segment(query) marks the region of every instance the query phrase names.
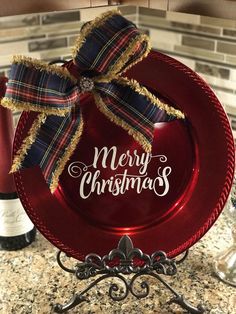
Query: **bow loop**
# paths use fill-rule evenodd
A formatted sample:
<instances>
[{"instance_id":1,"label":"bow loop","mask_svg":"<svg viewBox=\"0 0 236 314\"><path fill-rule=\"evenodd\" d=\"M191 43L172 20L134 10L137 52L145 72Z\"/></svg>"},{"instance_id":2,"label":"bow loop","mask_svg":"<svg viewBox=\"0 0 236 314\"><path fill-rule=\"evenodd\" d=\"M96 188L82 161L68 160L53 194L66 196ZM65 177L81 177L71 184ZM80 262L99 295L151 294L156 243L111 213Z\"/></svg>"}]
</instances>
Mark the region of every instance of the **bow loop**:
<instances>
[{"instance_id":1,"label":"bow loop","mask_svg":"<svg viewBox=\"0 0 236 314\"><path fill-rule=\"evenodd\" d=\"M111 11L103 14L103 15L88 23L82 28L74 49L73 56L74 63L76 64L79 73L83 73L89 71L95 76L99 75L114 76L119 73L123 72L146 56L150 50L150 47L148 37L140 32L134 24L126 19L117 11Z\"/></svg>"},{"instance_id":2,"label":"bow loop","mask_svg":"<svg viewBox=\"0 0 236 314\"><path fill-rule=\"evenodd\" d=\"M17 56L13 58L13 64L12 64L7 85L7 89L3 103L11 109L30 111L43 112L54 115L63 116L71 110L71 109L78 100L79 96L78 90L75 85L76 79L68 72L66 68L51 65L25 57Z\"/></svg>"},{"instance_id":3,"label":"bow loop","mask_svg":"<svg viewBox=\"0 0 236 314\"><path fill-rule=\"evenodd\" d=\"M147 56L150 49L148 37L140 32L134 24L126 19L117 11L112 11L106 13L85 25L82 29L74 50L73 60L67 62L65 66L49 65L40 61L20 56L14 58L10 73L5 96L2 100L2 105L11 109L39 112L34 121L28 135L24 140L13 161L12 172L37 165L41 168L44 177L52 192L56 189L61 173L80 140L83 129L83 121L80 109L80 94L86 92L91 93L99 110L111 121L124 129L141 145L146 152L151 152L154 128L154 123L165 121L170 121L177 118L184 119L184 113L162 102L144 87L140 86L138 82L121 76L126 70Z\"/></svg>"}]
</instances>

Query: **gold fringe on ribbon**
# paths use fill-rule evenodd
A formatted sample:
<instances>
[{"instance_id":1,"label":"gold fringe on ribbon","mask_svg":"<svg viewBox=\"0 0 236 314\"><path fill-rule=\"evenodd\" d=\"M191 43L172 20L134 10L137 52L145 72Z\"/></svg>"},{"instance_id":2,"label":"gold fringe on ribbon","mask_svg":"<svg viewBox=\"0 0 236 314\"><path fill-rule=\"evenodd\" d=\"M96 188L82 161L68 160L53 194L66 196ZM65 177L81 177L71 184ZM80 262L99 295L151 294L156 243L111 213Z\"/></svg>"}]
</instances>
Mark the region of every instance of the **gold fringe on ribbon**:
<instances>
[{"instance_id":1,"label":"gold fringe on ribbon","mask_svg":"<svg viewBox=\"0 0 236 314\"><path fill-rule=\"evenodd\" d=\"M54 115L60 116L64 116L69 112L71 111L71 108L60 108L62 109L56 108L51 108L44 106L40 106L35 104L22 102L18 102L13 99L6 97L5 97L1 100L1 104L5 107L12 110L13 111L17 111L19 110L29 112L27 111L31 111L40 112L49 115L49 114Z\"/></svg>"},{"instance_id":2,"label":"gold fringe on ribbon","mask_svg":"<svg viewBox=\"0 0 236 314\"><path fill-rule=\"evenodd\" d=\"M124 86L129 86L138 93L148 98L148 100L154 104L159 108L162 110L163 110L168 114L174 116L179 119L183 119L186 117L185 116L180 110L173 108L175 107L170 106L167 104L162 102L154 95L150 92L144 87L140 85L137 81L133 79L129 79L124 77L120 77L115 80L118 82L118 83Z\"/></svg>"},{"instance_id":3,"label":"gold fringe on ribbon","mask_svg":"<svg viewBox=\"0 0 236 314\"><path fill-rule=\"evenodd\" d=\"M72 55L74 59L75 59L78 52L83 44L86 40L86 38L91 31L95 28L100 26L104 24L107 19L114 15L121 15L121 12L118 10L112 10L103 13L99 16L97 17L93 20L89 22L85 25L83 26L77 39L75 43L75 45L72 49Z\"/></svg>"},{"instance_id":4,"label":"gold fringe on ribbon","mask_svg":"<svg viewBox=\"0 0 236 314\"><path fill-rule=\"evenodd\" d=\"M151 49L151 45L148 36L144 34L140 34L133 39L122 55L117 61L114 65L111 66L109 70L107 75L114 78L115 75L123 73L136 64L145 58L146 58L149 53ZM128 61L130 57L134 52L137 45L137 44L141 42L146 42L146 51L137 59L126 67L120 72L121 70L125 65Z\"/></svg>"},{"instance_id":5,"label":"gold fringe on ribbon","mask_svg":"<svg viewBox=\"0 0 236 314\"><path fill-rule=\"evenodd\" d=\"M71 156L75 149L79 141L83 131L83 120L81 115L80 114L80 119L81 119L78 127L77 130L71 140L69 145L66 149L65 153L64 154L58 161L56 166L56 170L54 172L52 176L52 181L50 185L50 189L52 193L55 191L58 185L59 178L64 169L67 162Z\"/></svg>"},{"instance_id":6,"label":"gold fringe on ribbon","mask_svg":"<svg viewBox=\"0 0 236 314\"><path fill-rule=\"evenodd\" d=\"M94 79L95 82L102 82L107 83L111 81L116 78L117 78L117 76L126 71L134 65L141 61L142 60L147 56L151 49L151 46L147 36L144 34L140 34L140 35L134 38L126 49L122 55L113 66L110 67L107 74L96 77ZM136 46L138 42L144 42L142 41L146 41L147 46L146 47L146 51L136 60L123 69L121 73L120 71L128 61L130 57L134 51Z\"/></svg>"},{"instance_id":7,"label":"gold fringe on ribbon","mask_svg":"<svg viewBox=\"0 0 236 314\"><path fill-rule=\"evenodd\" d=\"M34 68L41 71L45 71L51 74L55 74L62 78L66 79L70 79L75 85L77 83L77 79L72 75L69 72L65 67L58 66L54 64L52 65L50 65L47 63L37 59L33 59L33 58L20 55L16 55L12 57L14 58L13 59L12 63L21 64L23 64L28 67Z\"/></svg>"},{"instance_id":8,"label":"gold fringe on ribbon","mask_svg":"<svg viewBox=\"0 0 236 314\"><path fill-rule=\"evenodd\" d=\"M36 139L37 133L41 125L44 123L46 119L46 115L43 113L41 114L39 114L37 118L34 121L28 133L28 136L24 139L22 144L20 148L14 157L12 167L10 173L16 172L16 171L20 169L21 165L21 164L27 153L27 152Z\"/></svg>"},{"instance_id":9,"label":"gold fringe on ribbon","mask_svg":"<svg viewBox=\"0 0 236 314\"><path fill-rule=\"evenodd\" d=\"M137 44L142 42L146 42L146 51L137 59L126 67L126 68L121 71L124 72L140 61L147 56L151 49L150 41L147 35L143 34L140 34L133 39L128 46L122 55L115 64L111 66L107 74L102 77L100 75L99 81L103 80L103 79L107 82L114 78L115 75L120 72L123 67L128 61L131 55L135 50ZM105 21L114 15L121 15L121 12L118 10L113 10L104 13L87 24L82 28L81 33L77 39L72 54L74 59L75 59L81 47L86 40L86 38L93 29L100 26L105 23Z\"/></svg>"},{"instance_id":10,"label":"gold fringe on ribbon","mask_svg":"<svg viewBox=\"0 0 236 314\"><path fill-rule=\"evenodd\" d=\"M101 97L98 93L94 92L93 93L93 97L94 95L95 102L99 110L112 122L126 130L128 133L130 135L140 144L147 153L152 151L152 146L146 138L139 132L137 130L135 131L130 127L128 123L127 123L110 111L104 103Z\"/></svg>"}]
</instances>

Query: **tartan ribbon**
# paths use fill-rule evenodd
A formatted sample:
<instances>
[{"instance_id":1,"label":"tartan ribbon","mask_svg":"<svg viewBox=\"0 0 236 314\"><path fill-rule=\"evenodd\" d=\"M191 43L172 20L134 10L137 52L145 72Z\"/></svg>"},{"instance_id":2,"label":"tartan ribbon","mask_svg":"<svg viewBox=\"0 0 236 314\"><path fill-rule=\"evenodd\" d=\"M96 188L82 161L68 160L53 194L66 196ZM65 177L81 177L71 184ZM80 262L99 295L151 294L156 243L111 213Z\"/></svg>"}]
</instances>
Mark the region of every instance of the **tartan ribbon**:
<instances>
[{"instance_id":1,"label":"tartan ribbon","mask_svg":"<svg viewBox=\"0 0 236 314\"><path fill-rule=\"evenodd\" d=\"M64 68L57 65L49 65L41 61L21 56L14 56L5 96L2 100L2 105L9 108L26 111L35 111L39 113L34 121L28 134L15 156L13 162L12 171L32 167L38 165L41 169L44 177L52 192L56 189L61 174L68 160L79 142L83 129L83 120L80 108L80 94L84 92L92 93L98 108L107 118L127 131L143 148L146 152L150 152L154 129L154 123L173 120L177 118L184 119L184 113L162 102L145 88L139 85L137 81L121 76L126 70L147 56L150 50L149 38L140 32L134 24L126 19L117 11L109 11L92 21L84 25L77 40L73 53L73 59Z\"/></svg>"}]
</instances>

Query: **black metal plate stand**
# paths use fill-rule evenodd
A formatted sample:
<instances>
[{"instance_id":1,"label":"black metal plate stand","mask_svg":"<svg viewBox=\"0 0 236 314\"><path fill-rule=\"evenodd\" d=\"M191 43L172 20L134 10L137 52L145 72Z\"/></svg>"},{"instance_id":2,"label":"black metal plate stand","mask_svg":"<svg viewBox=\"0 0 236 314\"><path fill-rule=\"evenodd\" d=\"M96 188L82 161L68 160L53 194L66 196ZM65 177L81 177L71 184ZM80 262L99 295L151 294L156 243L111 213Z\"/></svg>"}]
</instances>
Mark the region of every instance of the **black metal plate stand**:
<instances>
[{"instance_id":1,"label":"black metal plate stand","mask_svg":"<svg viewBox=\"0 0 236 314\"><path fill-rule=\"evenodd\" d=\"M57 257L57 261L60 267L65 271L73 274L80 280L85 280L96 276L97 278L82 291L74 295L68 303L64 304L55 304L53 308L55 313L64 313L78 305L86 301L88 301L84 295L101 281L111 277L117 277L124 285L125 289L119 296L115 294L121 290L118 284L114 283L111 284L108 290L109 297L114 301L119 301L124 300L130 292L135 298L140 299L147 297L149 294L150 289L149 285L145 280L140 284L141 292L136 292L134 286L136 279L143 275L147 275L154 278L173 294L173 298L168 301L169 304L173 303L177 304L189 313L195 314L205 312L204 307L199 303L196 308L186 301L184 297L175 290L163 279L163 275L168 276L174 276L177 272L177 264L181 263L186 257L189 251L186 251L185 255L181 260L169 259L163 251L154 252L151 256L144 253L139 249L134 247L132 242L129 236L125 235L120 240L117 249L113 249L109 254L102 257L93 253L87 255L84 262L77 263L74 269L70 269L63 264L61 260L61 251L58 252ZM132 279L128 279L124 276L133 274ZM136 266L135 259L143 261ZM115 263L114 264L114 260L119 262Z\"/></svg>"}]
</instances>

